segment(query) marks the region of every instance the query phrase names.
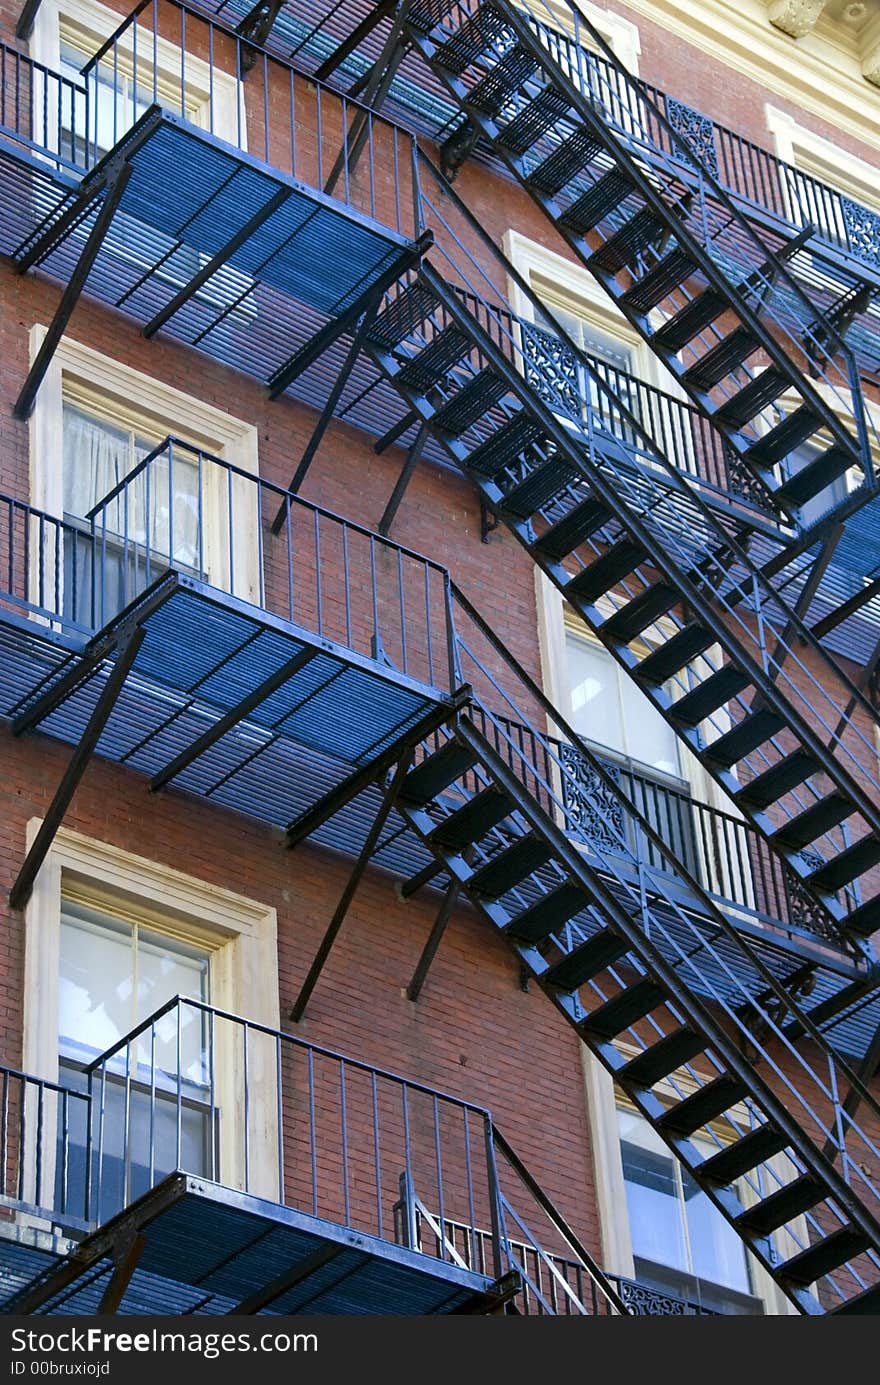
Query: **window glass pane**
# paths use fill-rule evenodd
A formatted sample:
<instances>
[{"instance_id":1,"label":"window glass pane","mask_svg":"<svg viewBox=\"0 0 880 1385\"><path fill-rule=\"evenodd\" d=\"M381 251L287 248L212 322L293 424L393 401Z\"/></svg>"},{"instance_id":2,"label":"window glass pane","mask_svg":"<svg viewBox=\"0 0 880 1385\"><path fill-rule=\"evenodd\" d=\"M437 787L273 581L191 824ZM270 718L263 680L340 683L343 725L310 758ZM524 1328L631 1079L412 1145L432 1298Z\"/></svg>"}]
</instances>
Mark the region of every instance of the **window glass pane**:
<instances>
[{"instance_id":1,"label":"window glass pane","mask_svg":"<svg viewBox=\"0 0 880 1385\"><path fill-rule=\"evenodd\" d=\"M586 739L621 753L625 750L623 736L620 701L617 688L617 671L610 658L602 649L572 635L566 635L566 645L573 728Z\"/></svg>"},{"instance_id":2,"label":"window glass pane","mask_svg":"<svg viewBox=\"0 0 880 1385\"><path fill-rule=\"evenodd\" d=\"M745 1248L739 1237L719 1213L684 1168L682 1179L693 1273L700 1277L729 1288L749 1292L750 1288ZM717 1150L707 1141L695 1140L695 1144L708 1156Z\"/></svg>"},{"instance_id":3,"label":"window glass pane","mask_svg":"<svg viewBox=\"0 0 880 1385\"><path fill-rule=\"evenodd\" d=\"M144 1020L177 995L191 997L204 1002L208 1001L208 960L204 953L140 929L138 936L138 1020ZM185 1082L203 1085L206 1067L203 1038L204 1020L199 1010L183 1006L175 1008L159 1020L145 1035L139 1047L138 1063L176 1077L178 1073Z\"/></svg>"},{"instance_id":4,"label":"window glass pane","mask_svg":"<svg viewBox=\"0 0 880 1385\"><path fill-rule=\"evenodd\" d=\"M680 775L677 738L675 733L649 699L626 673L619 678L622 707L625 752L634 759L670 775Z\"/></svg>"},{"instance_id":5,"label":"window glass pane","mask_svg":"<svg viewBox=\"0 0 880 1385\"><path fill-rule=\"evenodd\" d=\"M636 1116L621 1111L620 1116L622 1159L633 1254L682 1270L687 1269L687 1252L680 1201L677 1192L672 1155L646 1123Z\"/></svg>"},{"instance_id":6,"label":"window glass pane","mask_svg":"<svg viewBox=\"0 0 880 1385\"><path fill-rule=\"evenodd\" d=\"M110 1048L133 1028L135 1011L134 992L134 953L131 927L108 920L97 923L75 906L67 905L62 916L59 974L59 1041L61 1054L86 1060Z\"/></svg>"}]
</instances>

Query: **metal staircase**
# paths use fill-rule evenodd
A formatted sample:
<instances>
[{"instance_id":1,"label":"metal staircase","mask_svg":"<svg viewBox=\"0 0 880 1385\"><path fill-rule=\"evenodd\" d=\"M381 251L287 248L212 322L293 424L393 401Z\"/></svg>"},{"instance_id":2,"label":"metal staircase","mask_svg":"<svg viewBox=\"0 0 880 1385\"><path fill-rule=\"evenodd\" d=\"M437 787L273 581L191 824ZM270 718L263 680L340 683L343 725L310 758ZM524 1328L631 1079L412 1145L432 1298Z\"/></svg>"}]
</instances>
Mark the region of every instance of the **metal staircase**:
<instances>
[{"instance_id":1,"label":"metal staircase","mask_svg":"<svg viewBox=\"0 0 880 1385\"><path fill-rule=\"evenodd\" d=\"M515 950L522 964L801 1312L876 1313L880 1307L879 1156L836 1094L852 1077L811 1021L820 1019L821 1005L804 1012L793 995L795 973L770 975L746 941L719 916L710 922L674 900L667 877L646 865L647 853L626 843L657 836L628 803L629 827L608 850L597 846L569 808L576 790L571 767L529 717L549 713L573 742L575 735L464 597L453 588L461 676L479 691L419 745L398 791L397 809L448 877ZM430 867L402 887L405 898L431 878ZM708 1155L693 1142L698 1132L712 1144Z\"/></svg>"},{"instance_id":2,"label":"metal staircase","mask_svg":"<svg viewBox=\"0 0 880 1385\"><path fill-rule=\"evenodd\" d=\"M852 718L839 728L845 705L871 719L873 710L751 562L735 531L707 509L672 466L661 467L647 445L638 458L588 414L576 428L555 412L550 378L532 388L520 347L485 301L475 317L476 296L454 289L461 269L437 247L418 272L390 290L366 339L365 349L537 563L657 707L694 754L788 865L838 936L865 940L880 923L880 813L869 765L876 754Z\"/></svg>"},{"instance_id":3,"label":"metal staircase","mask_svg":"<svg viewBox=\"0 0 880 1385\"><path fill-rule=\"evenodd\" d=\"M544 24L560 24L537 0L530 8L499 0L414 0L405 11L405 33L481 135L543 210L566 241L775 501L796 519L807 501L839 503L834 482L855 469L866 497L876 491L871 459L872 428L854 358L829 316L818 313L784 261L802 245L810 229L787 241L751 224L686 141L573 5L571 23L604 55L602 64L591 63L585 47L555 42Z\"/></svg>"}]
</instances>

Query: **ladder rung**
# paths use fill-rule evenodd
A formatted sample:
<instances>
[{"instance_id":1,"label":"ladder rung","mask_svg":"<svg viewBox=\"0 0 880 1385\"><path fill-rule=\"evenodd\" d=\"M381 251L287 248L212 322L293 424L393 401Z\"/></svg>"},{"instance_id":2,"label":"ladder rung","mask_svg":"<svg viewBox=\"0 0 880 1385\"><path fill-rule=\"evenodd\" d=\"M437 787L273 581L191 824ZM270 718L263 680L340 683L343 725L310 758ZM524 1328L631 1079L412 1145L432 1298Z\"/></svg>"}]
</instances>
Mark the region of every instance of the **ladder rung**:
<instances>
[{"instance_id":1,"label":"ladder rung","mask_svg":"<svg viewBox=\"0 0 880 1385\"><path fill-rule=\"evenodd\" d=\"M568 137L529 174L526 182L532 190L543 195L554 195L586 169L601 148L600 142L583 126Z\"/></svg>"},{"instance_id":2,"label":"ladder rung","mask_svg":"<svg viewBox=\"0 0 880 1385\"><path fill-rule=\"evenodd\" d=\"M705 1051L706 1043L701 1036L688 1029L681 1029L659 1040L625 1065L618 1075L620 1080L641 1087L650 1087Z\"/></svg>"},{"instance_id":3,"label":"ladder rung","mask_svg":"<svg viewBox=\"0 0 880 1385\"><path fill-rule=\"evenodd\" d=\"M532 547L541 555L556 559L562 559L572 552L606 524L611 516L611 512L602 500L590 496L587 500L571 509L562 519L558 520L537 539Z\"/></svg>"},{"instance_id":4,"label":"ladder rung","mask_svg":"<svg viewBox=\"0 0 880 1385\"><path fill-rule=\"evenodd\" d=\"M449 849L457 851L470 844L478 841L500 822L511 813L513 806L506 794L491 786L480 792L451 814L430 833L431 840Z\"/></svg>"},{"instance_id":5,"label":"ladder rung","mask_svg":"<svg viewBox=\"0 0 880 1385\"><path fill-rule=\"evenodd\" d=\"M418 805L427 804L475 764L475 757L472 751L455 740L449 740L408 773L401 788L401 798Z\"/></svg>"},{"instance_id":6,"label":"ladder rung","mask_svg":"<svg viewBox=\"0 0 880 1385\"><path fill-rule=\"evenodd\" d=\"M822 1201L825 1195L822 1185L809 1175L802 1175L746 1210L737 1219L737 1224L747 1230L766 1235L785 1225Z\"/></svg>"},{"instance_id":7,"label":"ladder rung","mask_svg":"<svg viewBox=\"0 0 880 1385\"><path fill-rule=\"evenodd\" d=\"M865 1233L850 1225L844 1225L781 1265L778 1271L780 1275L800 1285L810 1284L857 1257L870 1247L870 1241Z\"/></svg>"},{"instance_id":8,"label":"ladder rung","mask_svg":"<svg viewBox=\"0 0 880 1385\"><path fill-rule=\"evenodd\" d=\"M742 786L734 795L737 802L745 803L754 808L765 808L783 798L787 793L819 770L819 764L808 751L800 748L785 756L778 762Z\"/></svg>"},{"instance_id":9,"label":"ladder rung","mask_svg":"<svg viewBox=\"0 0 880 1385\"><path fill-rule=\"evenodd\" d=\"M775 1126L768 1123L756 1128L709 1158L700 1165L700 1175L715 1183L727 1186L785 1149L788 1142L784 1134Z\"/></svg>"},{"instance_id":10,"label":"ladder rung","mask_svg":"<svg viewBox=\"0 0 880 1385\"><path fill-rule=\"evenodd\" d=\"M569 581L566 588L567 599L594 601L615 587L623 577L633 572L649 556L641 544L628 538L620 539Z\"/></svg>"},{"instance_id":11,"label":"ladder rung","mask_svg":"<svg viewBox=\"0 0 880 1385\"><path fill-rule=\"evenodd\" d=\"M875 835L867 835L845 849L841 850L829 860L805 877L805 883L821 890L836 890L856 879L880 862L880 842Z\"/></svg>"},{"instance_id":12,"label":"ladder rung","mask_svg":"<svg viewBox=\"0 0 880 1385\"><path fill-rule=\"evenodd\" d=\"M695 726L750 685L750 680L744 672L734 665L726 665L702 681L699 685L673 703L669 710L671 715L676 721L689 726Z\"/></svg>"},{"instance_id":13,"label":"ladder rung","mask_svg":"<svg viewBox=\"0 0 880 1385\"><path fill-rule=\"evenodd\" d=\"M743 1100L747 1094L747 1089L740 1079L731 1074L723 1073L689 1096L678 1102L661 1116L658 1124L663 1128L685 1136L690 1135L707 1125Z\"/></svg>"},{"instance_id":14,"label":"ladder rung","mask_svg":"<svg viewBox=\"0 0 880 1385\"><path fill-rule=\"evenodd\" d=\"M784 728L786 722L780 714L770 708L762 708L751 712L705 749L705 755L717 764L727 768L731 767Z\"/></svg>"}]
</instances>

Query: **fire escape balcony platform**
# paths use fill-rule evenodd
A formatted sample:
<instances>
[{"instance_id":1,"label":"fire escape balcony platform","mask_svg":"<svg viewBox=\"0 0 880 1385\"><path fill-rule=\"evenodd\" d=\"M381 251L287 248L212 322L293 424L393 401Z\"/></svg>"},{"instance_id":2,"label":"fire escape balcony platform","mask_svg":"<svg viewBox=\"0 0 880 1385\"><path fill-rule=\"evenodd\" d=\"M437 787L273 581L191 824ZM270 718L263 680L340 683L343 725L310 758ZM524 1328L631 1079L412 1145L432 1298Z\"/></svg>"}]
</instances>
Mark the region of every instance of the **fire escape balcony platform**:
<instances>
[{"instance_id":1,"label":"fire escape balcony platform","mask_svg":"<svg viewBox=\"0 0 880 1385\"><path fill-rule=\"evenodd\" d=\"M144 1248L115 1311L121 1314L218 1315L243 1312L270 1315L324 1314L328 1315L369 1314L426 1315L452 1313L492 1299L492 1281L485 1276L385 1240L193 1176L175 1173L77 1245L74 1259L80 1271L72 1277L66 1273L71 1261L60 1256L49 1265L23 1264L15 1277L20 1283L23 1270L35 1271L29 1283L3 1295L0 1307L15 1314L17 1295L46 1296L32 1311L41 1315L96 1315L115 1271L112 1248L121 1236L144 1236ZM0 1256L11 1245L0 1240Z\"/></svg>"},{"instance_id":2,"label":"fire escape balcony platform","mask_svg":"<svg viewBox=\"0 0 880 1385\"><path fill-rule=\"evenodd\" d=\"M41 158L0 133L5 188L0 194L0 245L21 269L37 265L67 285L78 273L90 234L108 198L118 199L84 284L90 294L135 318L150 336L159 330L269 384L323 326L359 311L362 300L389 283L420 254L416 242L354 207L269 165L154 105L80 181L63 170L43 169Z\"/></svg>"},{"instance_id":3,"label":"fire escape balcony platform","mask_svg":"<svg viewBox=\"0 0 880 1385\"><path fill-rule=\"evenodd\" d=\"M96 754L153 777L178 765L170 781L177 787L282 828L352 773L404 739L408 730L447 702L449 696L386 665L186 575L170 571L91 639L67 653L49 627L4 611L0 631L0 714L27 719L37 704L48 710L34 723L37 730L78 746L131 629L143 631L144 639L97 744Z\"/></svg>"}]
</instances>

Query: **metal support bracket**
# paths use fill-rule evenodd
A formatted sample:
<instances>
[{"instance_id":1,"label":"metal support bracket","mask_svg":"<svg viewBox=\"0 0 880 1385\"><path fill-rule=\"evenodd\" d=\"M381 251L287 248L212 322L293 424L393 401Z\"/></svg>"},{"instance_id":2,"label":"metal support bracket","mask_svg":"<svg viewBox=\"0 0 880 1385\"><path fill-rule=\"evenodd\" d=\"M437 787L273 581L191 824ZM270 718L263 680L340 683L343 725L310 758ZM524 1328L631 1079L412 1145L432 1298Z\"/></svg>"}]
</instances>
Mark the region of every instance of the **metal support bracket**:
<instances>
[{"instance_id":1,"label":"metal support bracket","mask_svg":"<svg viewBox=\"0 0 880 1385\"><path fill-rule=\"evenodd\" d=\"M385 791L382 803L370 829L333 916L326 930L311 966L289 1015L290 1020L295 1023L301 1019L309 999L347 914L348 910L361 879L366 870L387 819L396 801L411 761L413 748L412 744L407 744L399 758L396 769Z\"/></svg>"},{"instance_id":2,"label":"metal support bracket","mask_svg":"<svg viewBox=\"0 0 880 1385\"><path fill-rule=\"evenodd\" d=\"M22 909L29 899L35 879L43 863L115 704L118 696L143 642L146 633L142 626L137 626L121 650L103 688L83 733L13 886L9 896L10 906L14 909Z\"/></svg>"},{"instance_id":3,"label":"metal support bracket","mask_svg":"<svg viewBox=\"0 0 880 1385\"><path fill-rule=\"evenodd\" d=\"M395 517L417 466L430 433L430 426L426 421L420 425L417 435L408 451L403 467L377 527L380 534L387 537Z\"/></svg>"},{"instance_id":4,"label":"metal support bracket","mask_svg":"<svg viewBox=\"0 0 880 1385\"><path fill-rule=\"evenodd\" d=\"M121 1303L139 1261L147 1245L147 1238L143 1233L133 1232L129 1237L121 1239L114 1255L115 1265L97 1310L100 1315L116 1313Z\"/></svg>"},{"instance_id":5,"label":"metal support bracket","mask_svg":"<svg viewBox=\"0 0 880 1385\"><path fill-rule=\"evenodd\" d=\"M264 47L284 3L284 0L257 0L257 2L237 26L236 33L245 41L240 45L239 60L240 75L244 78L256 63L257 47Z\"/></svg>"},{"instance_id":6,"label":"metal support bracket","mask_svg":"<svg viewBox=\"0 0 880 1385\"><path fill-rule=\"evenodd\" d=\"M120 165L107 186L106 196L88 236L76 266L67 284L48 330L17 399L13 411L16 418L26 420L32 412L37 393L93 266L132 173L132 166L126 162Z\"/></svg>"},{"instance_id":7,"label":"metal support bracket","mask_svg":"<svg viewBox=\"0 0 880 1385\"><path fill-rule=\"evenodd\" d=\"M413 1002L417 1001L440 943L450 920L460 894L460 884L452 880L446 891L435 921L406 991L406 998Z\"/></svg>"}]
</instances>

